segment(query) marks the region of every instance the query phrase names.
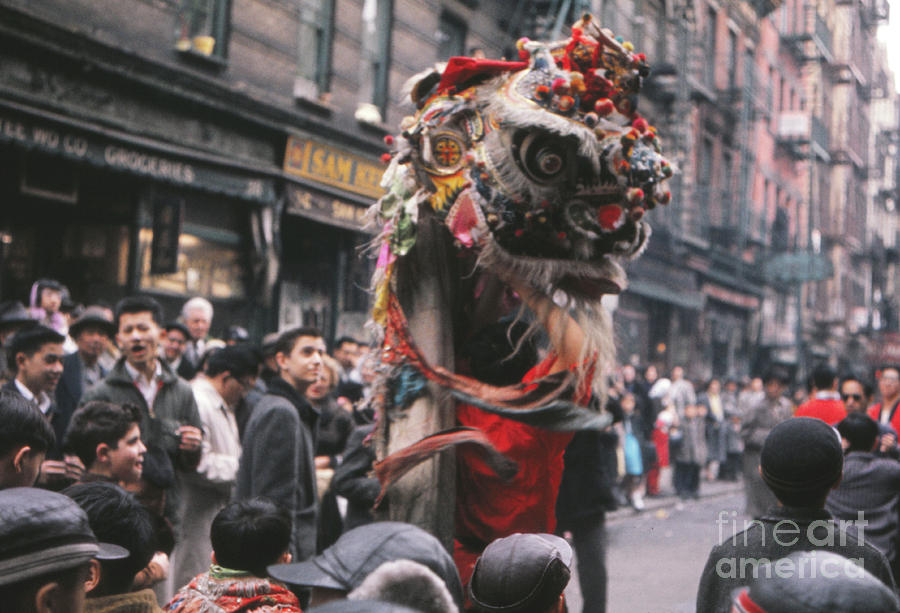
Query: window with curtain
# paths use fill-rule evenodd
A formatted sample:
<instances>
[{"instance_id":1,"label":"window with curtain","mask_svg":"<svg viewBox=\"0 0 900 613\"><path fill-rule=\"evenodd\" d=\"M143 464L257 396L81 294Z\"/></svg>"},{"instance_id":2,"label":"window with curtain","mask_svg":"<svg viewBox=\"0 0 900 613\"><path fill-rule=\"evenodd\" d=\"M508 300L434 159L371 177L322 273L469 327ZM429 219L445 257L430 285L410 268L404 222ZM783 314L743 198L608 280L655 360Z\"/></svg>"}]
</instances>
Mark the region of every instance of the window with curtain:
<instances>
[{"instance_id":1,"label":"window with curtain","mask_svg":"<svg viewBox=\"0 0 900 613\"><path fill-rule=\"evenodd\" d=\"M175 48L181 52L222 59L227 58L227 40L230 21L231 0L180 0L177 15Z\"/></svg>"},{"instance_id":2,"label":"window with curtain","mask_svg":"<svg viewBox=\"0 0 900 613\"><path fill-rule=\"evenodd\" d=\"M298 49L297 61L298 73L295 80L294 91L295 97L311 100L327 100L327 95L330 90L331 56L334 8L334 0L299 0L298 9Z\"/></svg>"},{"instance_id":3,"label":"window with curtain","mask_svg":"<svg viewBox=\"0 0 900 613\"><path fill-rule=\"evenodd\" d=\"M382 123L387 102L390 55L390 48L393 0L364 0L362 15L361 44L361 56L359 78L359 102L355 116L357 120L369 123Z\"/></svg>"}]
</instances>

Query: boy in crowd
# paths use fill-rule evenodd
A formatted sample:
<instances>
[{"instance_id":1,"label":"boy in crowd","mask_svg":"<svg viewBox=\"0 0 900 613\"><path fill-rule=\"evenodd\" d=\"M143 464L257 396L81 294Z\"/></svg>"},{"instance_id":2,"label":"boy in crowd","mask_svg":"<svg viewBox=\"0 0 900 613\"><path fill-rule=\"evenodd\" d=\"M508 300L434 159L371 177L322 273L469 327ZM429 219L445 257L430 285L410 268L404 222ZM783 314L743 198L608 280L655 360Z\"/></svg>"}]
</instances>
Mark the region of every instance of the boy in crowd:
<instances>
[{"instance_id":1,"label":"boy in crowd","mask_svg":"<svg viewBox=\"0 0 900 613\"><path fill-rule=\"evenodd\" d=\"M285 510L262 498L254 498L228 504L213 519L210 535L213 550L212 563L208 572L200 574L180 590L165 607L165 611L180 612L206 610L237 610L235 605L240 605L240 611L252 611L263 608L289 613L301 611L297 597L285 587L267 578L267 565L290 562L291 517Z\"/></svg>"},{"instance_id":2,"label":"boy in crowd","mask_svg":"<svg viewBox=\"0 0 900 613\"><path fill-rule=\"evenodd\" d=\"M103 482L93 482L71 486L62 492L76 502L87 515L91 529L98 539L122 547L130 553L123 559L103 560L92 564L89 578L85 585L87 596L85 613L155 613L159 611L155 594L149 589L131 592L136 574L148 565L154 553L154 531L149 514L133 496L115 484Z\"/></svg>"},{"instance_id":3,"label":"boy in crowd","mask_svg":"<svg viewBox=\"0 0 900 613\"><path fill-rule=\"evenodd\" d=\"M779 502L742 531L735 534L712 549L702 575L697 597L697 613L727 613L731 610L731 592L737 588L747 585L757 573L760 564L784 557L795 551L812 550L833 552L855 561L893 590L895 585L889 565L884 555L866 541L864 532L858 538L844 526L834 522L824 507L829 492L840 483L843 466L843 450L835 430L819 418L800 417L789 419L775 426L766 438L761 451L759 472ZM734 521L722 510L717 521L721 532ZM863 530L865 525L858 521L855 528Z\"/></svg>"},{"instance_id":4,"label":"boy in crowd","mask_svg":"<svg viewBox=\"0 0 900 613\"><path fill-rule=\"evenodd\" d=\"M3 388L18 393L27 400L34 402L55 432L56 442L47 452L39 478L41 483L53 489L60 489L78 478L83 468L76 462L68 462L64 460L59 448L63 438L68 419L58 411L54 401L54 391L63 372L63 348L64 336L45 326L35 325L18 331L11 339L7 349L9 366L15 374L15 379L7 383Z\"/></svg>"},{"instance_id":5,"label":"boy in crowd","mask_svg":"<svg viewBox=\"0 0 900 613\"><path fill-rule=\"evenodd\" d=\"M85 474L81 477L81 482L104 481L126 485L136 485L140 480L146 447L141 440L140 422L141 418L140 410L136 406L128 404L120 405L102 401L92 401L79 408L72 417L63 446L66 452L77 455L85 467Z\"/></svg>"},{"instance_id":6,"label":"boy in crowd","mask_svg":"<svg viewBox=\"0 0 900 613\"><path fill-rule=\"evenodd\" d=\"M312 328L298 327L280 334L275 351L280 375L271 381L265 394L254 409L244 433L242 454L238 468L235 499L239 500L260 496L266 497L288 510L293 519L291 551L296 560L307 560L316 553L319 508L317 495L314 456L318 427L319 414L305 398L305 391L317 381L323 362L325 345L320 332Z\"/></svg>"},{"instance_id":7,"label":"boy in crowd","mask_svg":"<svg viewBox=\"0 0 900 613\"><path fill-rule=\"evenodd\" d=\"M0 389L0 422L3 426L0 430L0 490L15 487L31 487L37 479L47 451L55 446L55 435L50 425L34 405L15 392Z\"/></svg>"}]
</instances>

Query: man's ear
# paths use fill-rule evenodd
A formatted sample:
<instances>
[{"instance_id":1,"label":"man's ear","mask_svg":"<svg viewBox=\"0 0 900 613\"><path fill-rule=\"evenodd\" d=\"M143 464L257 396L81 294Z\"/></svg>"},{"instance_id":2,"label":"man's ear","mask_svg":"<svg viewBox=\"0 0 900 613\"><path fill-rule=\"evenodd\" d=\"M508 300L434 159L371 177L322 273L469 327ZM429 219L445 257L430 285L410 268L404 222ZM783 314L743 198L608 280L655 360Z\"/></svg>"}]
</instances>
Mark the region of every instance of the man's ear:
<instances>
[{"instance_id":1,"label":"man's ear","mask_svg":"<svg viewBox=\"0 0 900 613\"><path fill-rule=\"evenodd\" d=\"M69 602L71 594L67 594L60 583L54 581L41 586L35 593L34 601L35 611L38 613L53 613L59 611L67 611L71 609L71 603Z\"/></svg>"},{"instance_id":2,"label":"man's ear","mask_svg":"<svg viewBox=\"0 0 900 613\"><path fill-rule=\"evenodd\" d=\"M99 443L95 449L95 462L105 463L109 461L109 457L110 447L107 443Z\"/></svg>"},{"instance_id":3,"label":"man's ear","mask_svg":"<svg viewBox=\"0 0 900 613\"><path fill-rule=\"evenodd\" d=\"M97 587L101 579L101 566L99 561L95 559L92 559L89 564L88 576L84 583L85 594L88 594Z\"/></svg>"},{"instance_id":4,"label":"man's ear","mask_svg":"<svg viewBox=\"0 0 900 613\"><path fill-rule=\"evenodd\" d=\"M23 472L25 462L30 456L32 452L32 448L28 445L24 445L16 452L13 458L13 465L16 472L19 473Z\"/></svg>"},{"instance_id":5,"label":"man's ear","mask_svg":"<svg viewBox=\"0 0 900 613\"><path fill-rule=\"evenodd\" d=\"M289 551L285 551L279 559L278 563L282 564L286 564L291 563L292 559L292 555Z\"/></svg>"},{"instance_id":6,"label":"man's ear","mask_svg":"<svg viewBox=\"0 0 900 613\"><path fill-rule=\"evenodd\" d=\"M23 352L18 352L15 356L14 361L17 367L17 372L23 367L24 363L27 358L26 354Z\"/></svg>"},{"instance_id":7,"label":"man's ear","mask_svg":"<svg viewBox=\"0 0 900 613\"><path fill-rule=\"evenodd\" d=\"M279 368L279 370L283 370L288 359L288 357L283 352L279 352L275 354L275 361Z\"/></svg>"}]
</instances>

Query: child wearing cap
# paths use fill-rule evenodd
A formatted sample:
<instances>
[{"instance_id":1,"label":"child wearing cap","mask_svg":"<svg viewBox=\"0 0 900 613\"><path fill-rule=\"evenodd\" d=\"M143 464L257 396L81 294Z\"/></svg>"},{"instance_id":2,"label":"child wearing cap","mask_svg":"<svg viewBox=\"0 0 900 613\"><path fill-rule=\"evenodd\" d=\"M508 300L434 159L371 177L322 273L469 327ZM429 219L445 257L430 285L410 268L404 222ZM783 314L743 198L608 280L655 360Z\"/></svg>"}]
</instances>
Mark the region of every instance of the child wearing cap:
<instances>
[{"instance_id":1,"label":"child wearing cap","mask_svg":"<svg viewBox=\"0 0 900 613\"><path fill-rule=\"evenodd\" d=\"M290 562L292 556L288 552L291 533L291 518L286 511L264 498L251 498L229 504L218 513L213 521L210 536L213 548L212 563L208 572L200 574L180 590L164 608L165 611L182 612L205 610L237 611L272 610L278 604L277 610L284 613L302 613L296 596L282 585L267 578L267 565Z\"/></svg>"}]
</instances>

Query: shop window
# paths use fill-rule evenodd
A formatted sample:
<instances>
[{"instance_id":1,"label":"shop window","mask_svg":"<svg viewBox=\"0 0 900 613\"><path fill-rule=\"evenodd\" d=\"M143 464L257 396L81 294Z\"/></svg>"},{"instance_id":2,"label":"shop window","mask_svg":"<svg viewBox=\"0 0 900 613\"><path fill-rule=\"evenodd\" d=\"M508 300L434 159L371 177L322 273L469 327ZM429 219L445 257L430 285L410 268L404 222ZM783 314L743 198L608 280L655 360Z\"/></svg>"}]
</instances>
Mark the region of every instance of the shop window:
<instances>
[{"instance_id":1,"label":"shop window","mask_svg":"<svg viewBox=\"0 0 900 613\"><path fill-rule=\"evenodd\" d=\"M212 236L208 229L185 224L183 231L179 236L176 272L165 274L151 274L152 230L145 228L140 231L141 289L180 295L200 295L212 299L240 299L246 296L244 275L245 265L240 237L225 231L216 231L217 236Z\"/></svg>"},{"instance_id":2,"label":"shop window","mask_svg":"<svg viewBox=\"0 0 900 613\"><path fill-rule=\"evenodd\" d=\"M294 97L300 99L326 102L330 88L331 56L333 29L334 0L299 0L298 52L298 71L294 86Z\"/></svg>"},{"instance_id":3,"label":"shop window","mask_svg":"<svg viewBox=\"0 0 900 613\"><path fill-rule=\"evenodd\" d=\"M227 40L230 21L231 0L180 0L177 14L176 37L175 48L180 52L202 57L224 60L227 55Z\"/></svg>"},{"instance_id":4,"label":"shop window","mask_svg":"<svg viewBox=\"0 0 900 613\"><path fill-rule=\"evenodd\" d=\"M438 60L444 61L448 58L463 55L465 50L465 42L467 31L466 25L461 19L447 12L443 12L440 16L438 30L436 34L439 42L438 53Z\"/></svg>"},{"instance_id":5,"label":"shop window","mask_svg":"<svg viewBox=\"0 0 900 613\"><path fill-rule=\"evenodd\" d=\"M355 118L361 122L377 124L382 123L387 101L393 0L364 0L362 15L361 56L359 77L360 89L360 96Z\"/></svg>"}]
</instances>

